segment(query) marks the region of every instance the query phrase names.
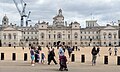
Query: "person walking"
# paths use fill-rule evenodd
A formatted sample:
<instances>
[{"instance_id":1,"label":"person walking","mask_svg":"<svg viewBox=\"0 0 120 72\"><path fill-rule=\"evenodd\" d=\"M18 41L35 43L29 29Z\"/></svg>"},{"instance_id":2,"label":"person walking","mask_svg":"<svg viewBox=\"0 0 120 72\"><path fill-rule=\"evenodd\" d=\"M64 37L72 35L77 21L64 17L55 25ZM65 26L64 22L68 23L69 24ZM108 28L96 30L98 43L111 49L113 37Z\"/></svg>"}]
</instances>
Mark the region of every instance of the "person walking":
<instances>
[{"instance_id":1,"label":"person walking","mask_svg":"<svg viewBox=\"0 0 120 72\"><path fill-rule=\"evenodd\" d=\"M69 59L71 57L72 49L69 45L68 47L68 51Z\"/></svg>"},{"instance_id":2,"label":"person walking","mask_svg":"<svg viewBox=\"0 0 120 72\"><path fill-rule=\"evenodd\" d=\"M95 47L94 46L91 52L92 54L92 66L95 65L96 65L96 60L98 52L97 51Z\"/></svg>"},{"instance_id":3,"label":"person walking","mask_svg":"<svg viewBox=\"0 0 120 72\"><path fill-rule=\"evenodd\" d=\"M59 70L62 71L63 71L63 67L64 69L64 70L68 71L66 62L67 62L66 56L64 54L63 46L61 44L59 47L59 62L60 66Z\"/></svg>"},{"instance_id":4,"label":"person walking","mask_svg":"<svg viewBox=\"0 0 120 72\"><path fill-rule=\"evenodd\" d=\"M34 66L34 62L35 58L34 48L32 46L30 51L31 59L31 65Z\"/></svg>"},{"instance_id":5,"label":"person walking","mask_svg":"<svg viewBox=\"0 0 120 72\"><path fill-rule=\"evenodd\" d=\"M50 61L50 51L51 51L49 47L47 45L48 51L48 60L47 58L49 64Z\"/></svg>"},{"instance_id":6,"label":"person walking","mask_svg":"<svg viewBox=\"0 0 120 72\"><path fill-rule=\"evenodd\" d=\"M109 50L108 49L109 52L110 57L112 54L112 49L110 47Z\"/></svg>"},{"instance_id":7,"label":"person walking","mask_svg":"<svg viewBox=\"0 0 120 72\"><path fill-rule=\"evenodd\" d=\"M40 58L39 53L39 52L38 48L35 48L35 63L39 63Z\"/></svg>"},{"instance_id":8,"label":"person walking","mask_svg":"<svg viewBox=\"0 0 120 72\"><path fill-rule=\"evenodd\" d=\"M118 48L117 50L116 45L114 49L115 55L116 57L117 55Z\"/></svg>"},{"instance_id":9,"label":"person walking","mask_svg":"<svg viewBox=\"0 0 120 72\"><path fill-rule=\"evenodd\" d=\"M50 58L49 56L50 59L48 63L49 66L51 62L53 59L53 61L56 65L57 63L54 57L55 57L55 53L53 48L50 52Z\"/></svg>"},{"instance_id":10,"label":"person walking","mask_svg":"<svg viewBox=\"0 0 120 72\"><path fill-rule=\"evenodd\" d=\"M41 53L41 63L44 64L45 60L45 55L43 51Z\"/></svg>"}]
</instances>

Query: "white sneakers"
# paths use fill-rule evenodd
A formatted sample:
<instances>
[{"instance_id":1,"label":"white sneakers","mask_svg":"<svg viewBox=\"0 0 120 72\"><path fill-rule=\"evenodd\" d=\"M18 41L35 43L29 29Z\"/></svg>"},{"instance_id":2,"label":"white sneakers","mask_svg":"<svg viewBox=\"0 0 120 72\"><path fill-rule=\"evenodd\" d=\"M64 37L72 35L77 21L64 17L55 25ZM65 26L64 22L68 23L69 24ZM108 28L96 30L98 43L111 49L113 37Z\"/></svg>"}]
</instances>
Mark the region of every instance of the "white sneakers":
<instances>
[{"instance_id":1,"label":"white sneakers","mask_svg":"<svg viewBox=\"0 0 120 72\"><path fill-rule=\"evenodd\" d=\"M33 63L31 66L35 66Z\"/></svg>"}]
</instances>

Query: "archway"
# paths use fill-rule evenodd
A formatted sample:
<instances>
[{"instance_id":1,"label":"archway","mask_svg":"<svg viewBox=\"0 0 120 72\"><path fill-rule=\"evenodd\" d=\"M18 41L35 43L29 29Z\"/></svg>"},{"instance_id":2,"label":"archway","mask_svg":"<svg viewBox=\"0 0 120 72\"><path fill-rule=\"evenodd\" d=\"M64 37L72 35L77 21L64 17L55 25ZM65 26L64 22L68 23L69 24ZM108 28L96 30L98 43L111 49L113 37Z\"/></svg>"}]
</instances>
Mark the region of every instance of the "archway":
<instances>
[{"instance_id":1,"label":"archway","mask_svg":"<svg viewBox=\"0 0 120 72\"><path fill-rule=\"evenodd\" d=\"M65 42L63 42L63 45L65 45Z\"/></svg>"},{"instance_id":2,"label":"archway","mask_svg":"<svg viewBox=\"0 0 120 72\"><path fill-rule=\"evenodd\" d=\"M109 43L109 46L111 46L111 43Z\"/></svg>"},{"instance_id":3,"label":"archway","mask_svg":"<svg viewBox=\"0 0 120 72\"><path fill-rule=\"evenodd\" d=\"M11 46L10 42L8 46L11 47Z\"/></svg>"},{"instance_id":4,"label":"archway","mask_svg":"<svg viewBox=\"0 0 120 72\"><path fill-rule=\"evenodd\" d=\"M56 46L56 42L55 43L54 41L53 46Z\"/></svg>"}]
</instances>

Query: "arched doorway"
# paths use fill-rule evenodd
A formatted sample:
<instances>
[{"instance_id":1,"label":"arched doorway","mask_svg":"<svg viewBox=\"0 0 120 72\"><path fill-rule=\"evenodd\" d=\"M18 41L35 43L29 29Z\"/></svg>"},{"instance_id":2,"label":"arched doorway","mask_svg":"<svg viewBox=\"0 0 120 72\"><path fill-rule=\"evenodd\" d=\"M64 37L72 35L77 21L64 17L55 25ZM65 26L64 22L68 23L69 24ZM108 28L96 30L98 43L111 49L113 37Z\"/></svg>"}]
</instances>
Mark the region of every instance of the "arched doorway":
<instances>
[{"instance_id":1,"label":"arched doorway","mask_svg":"<svg viewBox=\"0 0 120 72\"><path fill-rule=\"evenodd\" d=\"M55 43L54 41L53 46L56 46L56 42Z\"/></svg>"},{"instance_id":2,"label":"arched doorway","mask_svg":"<svg viewBox=\"0 0 120 72\"><path fill-rule=\"evenodd\" d=\"M11 47L11 46L10 42L8 46Z\"/></svg>"},{"instance_id":3,"label":"arched doorway","mask_svg":"<svg viewBox=\"0 0 120 72\"><path fill-rule=\"evenodd\" d=\"M111 46L111 42L110 41L109 46Z\"/></svg>"},{"instance_id":4,"label":"arched doorway","mask_svg":"<svg viewBox=\"0 0 120 72\"><path fill-rule=\"evenodd\" d=\"M63 42L63 45L65 45L65 42Z\"/></svg>"},{"instance_id":5,"label":"arched doorway","mask_svg":"<svg viewBox=\"0 0 120 72\"><path fill-rule=\"evenodd\" d=\"M61 41L58 41L57 43L57 47L59 45Z\"/></svg>"}]
</instances>

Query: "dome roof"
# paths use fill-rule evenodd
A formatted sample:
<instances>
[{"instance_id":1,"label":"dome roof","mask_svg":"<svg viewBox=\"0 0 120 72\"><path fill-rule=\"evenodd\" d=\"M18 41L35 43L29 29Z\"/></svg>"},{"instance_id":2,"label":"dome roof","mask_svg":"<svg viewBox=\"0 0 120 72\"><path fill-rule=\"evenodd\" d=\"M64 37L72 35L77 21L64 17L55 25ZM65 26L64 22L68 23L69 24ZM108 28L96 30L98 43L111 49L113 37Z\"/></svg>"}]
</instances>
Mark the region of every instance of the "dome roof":
<instances>
[{"instance_id":1,"label":"dome roof","mask_svg":"<svg viewBox=\"0 0 120 72\"><path fill-rule=\"evenodd\" d=\"M5 15L3 18L3 20L8 20L8 17Z\"/></svg>"}]
</instances>

